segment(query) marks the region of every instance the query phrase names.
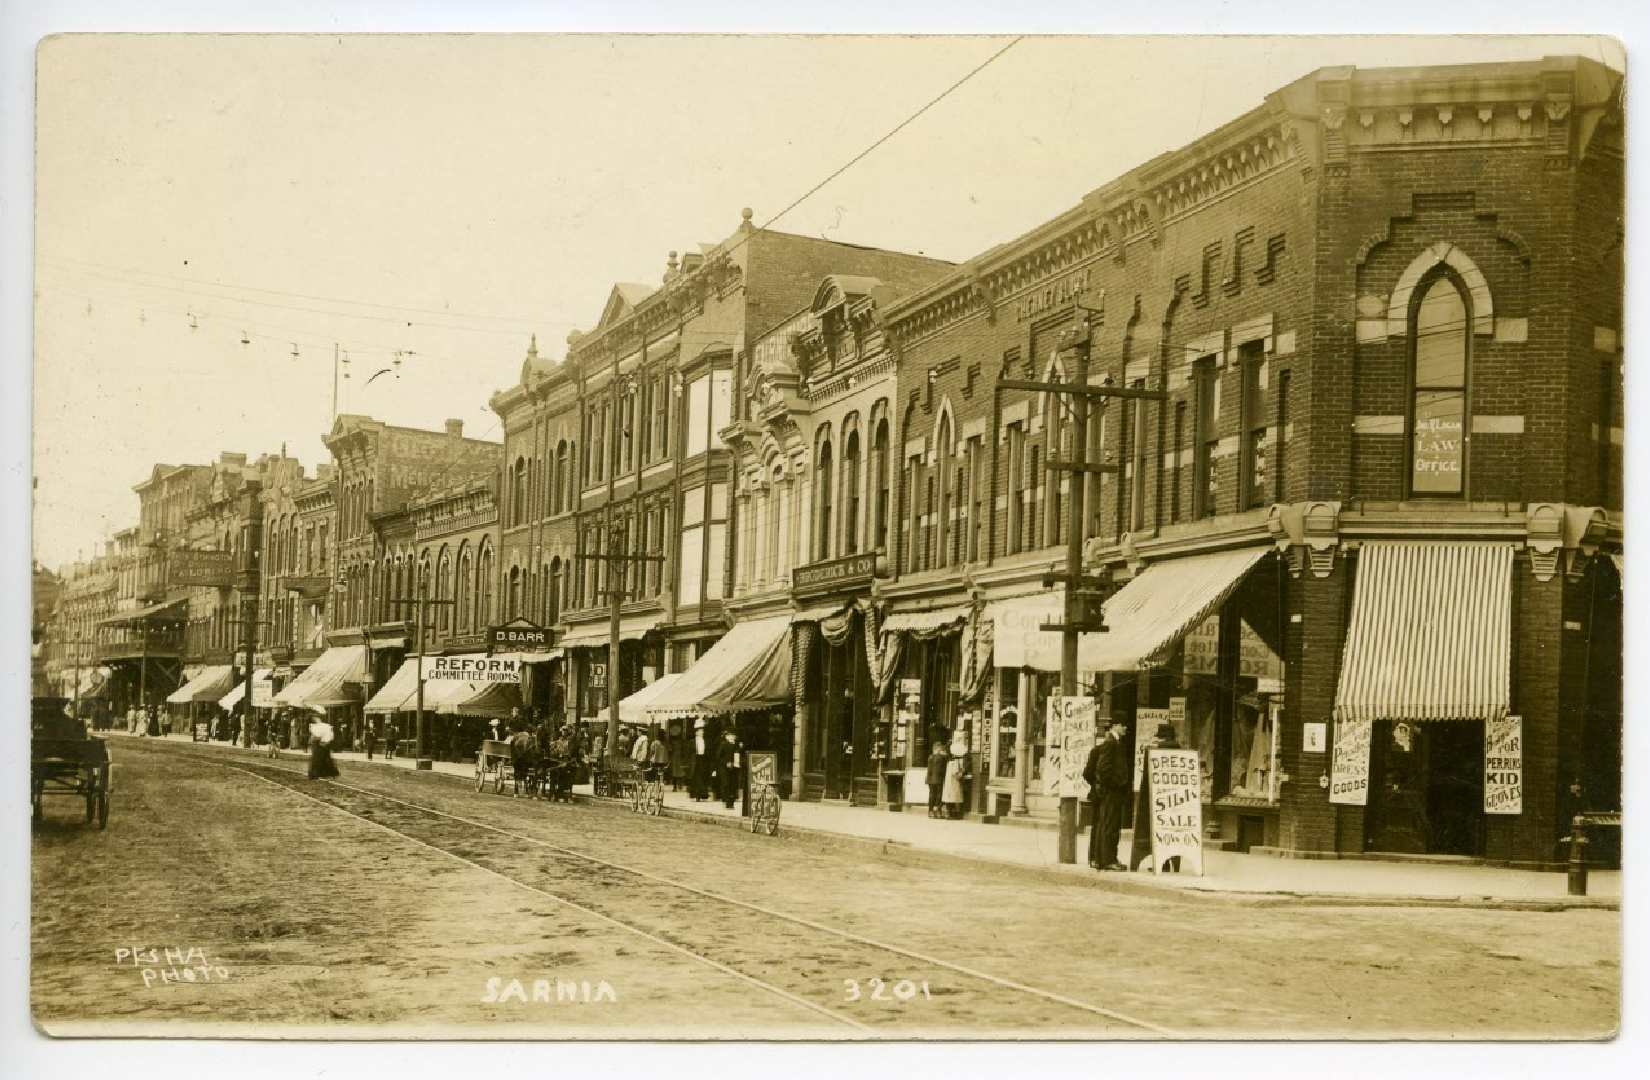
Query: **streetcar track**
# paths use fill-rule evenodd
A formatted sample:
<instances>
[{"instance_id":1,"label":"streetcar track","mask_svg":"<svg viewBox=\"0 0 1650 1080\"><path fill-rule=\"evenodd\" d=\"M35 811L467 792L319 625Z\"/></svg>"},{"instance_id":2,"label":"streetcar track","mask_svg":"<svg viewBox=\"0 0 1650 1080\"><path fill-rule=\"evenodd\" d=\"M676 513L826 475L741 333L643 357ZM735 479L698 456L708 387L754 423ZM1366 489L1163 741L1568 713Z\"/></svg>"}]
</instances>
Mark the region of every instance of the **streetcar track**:
<instances>
[{"instance_id":1,"label":"streetcar track","mask_svg":"<svg viewBox=\"0 0 1650 1080\"><path fill-rule=\"evenodd\" d=\"M1181 1033L1133 1016L876 939L793 914L776 910L562 846L555 843L337 780L329 780L331 786L555 852L560 855L602 867L717 902L953 972L1006 989L1046 1000L1167 1038L1184 1038ZM620 920L502 873L337 804L321 799L239 765L216 763L253 776L450 857L678 951L864 1031L872 1029L841 1014L779 988ZM304 771L256 762L254 768L302 778Z\"/></svg>"},{"instance_id":2,"label":"streetcar track","mask_svg":"<svg viewBox=\"0 0 1650 1080\"><path fill-rule=\"evenodd\" d=\"M481 871L517 887L544 897L688 958L825 1017L869 1035L874 1033L870 1027L841 1013L802 997L679 944L667 940L626 922L493 869L456 853L419 839L392 827L238 765L227 764L222 766L245 774L322 806L371 825L411 843ZM294 770L271 766L258 766L265 769L296 775L305 775ZM372 796L376 793L343 785L338 785Z\"/></svg>"}]
</instances>

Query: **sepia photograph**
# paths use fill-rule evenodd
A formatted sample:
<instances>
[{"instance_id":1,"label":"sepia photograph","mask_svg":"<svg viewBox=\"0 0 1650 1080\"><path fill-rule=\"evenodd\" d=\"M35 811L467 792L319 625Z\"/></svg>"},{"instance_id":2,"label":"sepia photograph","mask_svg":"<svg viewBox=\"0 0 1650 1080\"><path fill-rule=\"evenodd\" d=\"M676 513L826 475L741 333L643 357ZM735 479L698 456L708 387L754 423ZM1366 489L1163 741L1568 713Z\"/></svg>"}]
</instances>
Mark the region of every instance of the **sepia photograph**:
<instances>
[{"instance_id":1,"label":"sepia photograph","mask_svg":"<svg viewBox=\"0 0 1650 1080\"><path fill-rule=\"evenodd\" d=\"M28 784L27 1012L48 1038L777 1042L1614 1039L1622 1023L1626 187L1625 46L1611 36L1106 36L1091 34L70 34L35 45L29 505L30 617Z\"/></svg>"}]
</instances>

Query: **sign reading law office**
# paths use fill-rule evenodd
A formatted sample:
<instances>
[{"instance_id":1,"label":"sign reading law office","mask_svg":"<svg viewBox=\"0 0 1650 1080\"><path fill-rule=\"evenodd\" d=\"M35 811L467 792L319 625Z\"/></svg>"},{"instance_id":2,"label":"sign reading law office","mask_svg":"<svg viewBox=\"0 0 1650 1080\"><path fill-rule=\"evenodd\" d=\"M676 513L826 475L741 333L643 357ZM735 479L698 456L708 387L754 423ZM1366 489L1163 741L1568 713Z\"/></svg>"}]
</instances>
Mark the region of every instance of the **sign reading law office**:
<instances>
[{"instance_id":1,"label":"sign reading law office","mask_svg":"<svg viewBox=\"0 0 1650 1080\"><path fill-rule=\"evenodd\" d=\"M235 584L235 556L233 552L227 551L181 549L169 552L167 570L168 582L170 587L208 587L229 588Z\"/></svg>"}]
</instances>

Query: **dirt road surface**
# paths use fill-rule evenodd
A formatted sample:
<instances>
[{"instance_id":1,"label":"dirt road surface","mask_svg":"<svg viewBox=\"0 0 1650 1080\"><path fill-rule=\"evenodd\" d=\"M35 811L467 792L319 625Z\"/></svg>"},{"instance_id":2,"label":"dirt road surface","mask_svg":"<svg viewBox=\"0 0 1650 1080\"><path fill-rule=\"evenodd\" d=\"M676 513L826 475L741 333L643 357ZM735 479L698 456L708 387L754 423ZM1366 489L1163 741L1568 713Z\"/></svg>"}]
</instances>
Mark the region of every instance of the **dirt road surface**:
<instances>
[{"instance_id":1,"label":"dirt road surface","mask_svg":"<svg viewBox=\"0 0 1650 1080\"><path fill-rule=\"evenodd\" d=\"M338 783L306 781L296 760L271 762L227 749L120 740L109 829L93 830L60 805L34 831L32 966L33 1015L45 1031L263 1036L537 1038L1105 1038L1218 1037L1600 1038L1614 1030L1619 1012L1620 914L1611 911L1523 912L1418 908L1251 907L1145 899L961 865L911 864L868 847L836 846L635 815L616 805L562 805L475 793L442 778L348 763Z\"/></svg>"}]
</instances>

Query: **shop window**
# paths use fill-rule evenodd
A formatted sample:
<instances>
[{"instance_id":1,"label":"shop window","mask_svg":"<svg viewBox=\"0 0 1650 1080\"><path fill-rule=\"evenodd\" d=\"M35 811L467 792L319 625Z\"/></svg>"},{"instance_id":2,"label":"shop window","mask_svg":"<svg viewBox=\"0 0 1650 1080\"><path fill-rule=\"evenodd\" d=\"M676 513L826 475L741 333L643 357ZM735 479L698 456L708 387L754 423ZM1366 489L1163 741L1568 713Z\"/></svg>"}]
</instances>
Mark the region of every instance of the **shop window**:
<instances>
[{"instance_id":1,"label":"shop window","mask_svg":"<svg viewBox=\"0 0 1650 1080\"><path fill-rule=\"evenodd\" d=\"M1416 495L1460 495L1464 492L1466 411L1469 333L1467 305L1461 289L1449 272L1439 272L1419 290L1411 312L1412 394L1410 413L1410 491Z\"/></svg>"},{"instance_id":2,"label":"shop window","mask_svg":"<svg viewBox=\"0 0 1650 1080\"><path fill-rule=\"evenodd\" d=\"M1016 775L1017 761L1017 742L1020 728L1019 699L1021 673L1019 669L1000 669L997 697L998 707L995 729L995 743L992 753L992 774L997 779L1011 779Z\"/></svg>"}]
</instances>

